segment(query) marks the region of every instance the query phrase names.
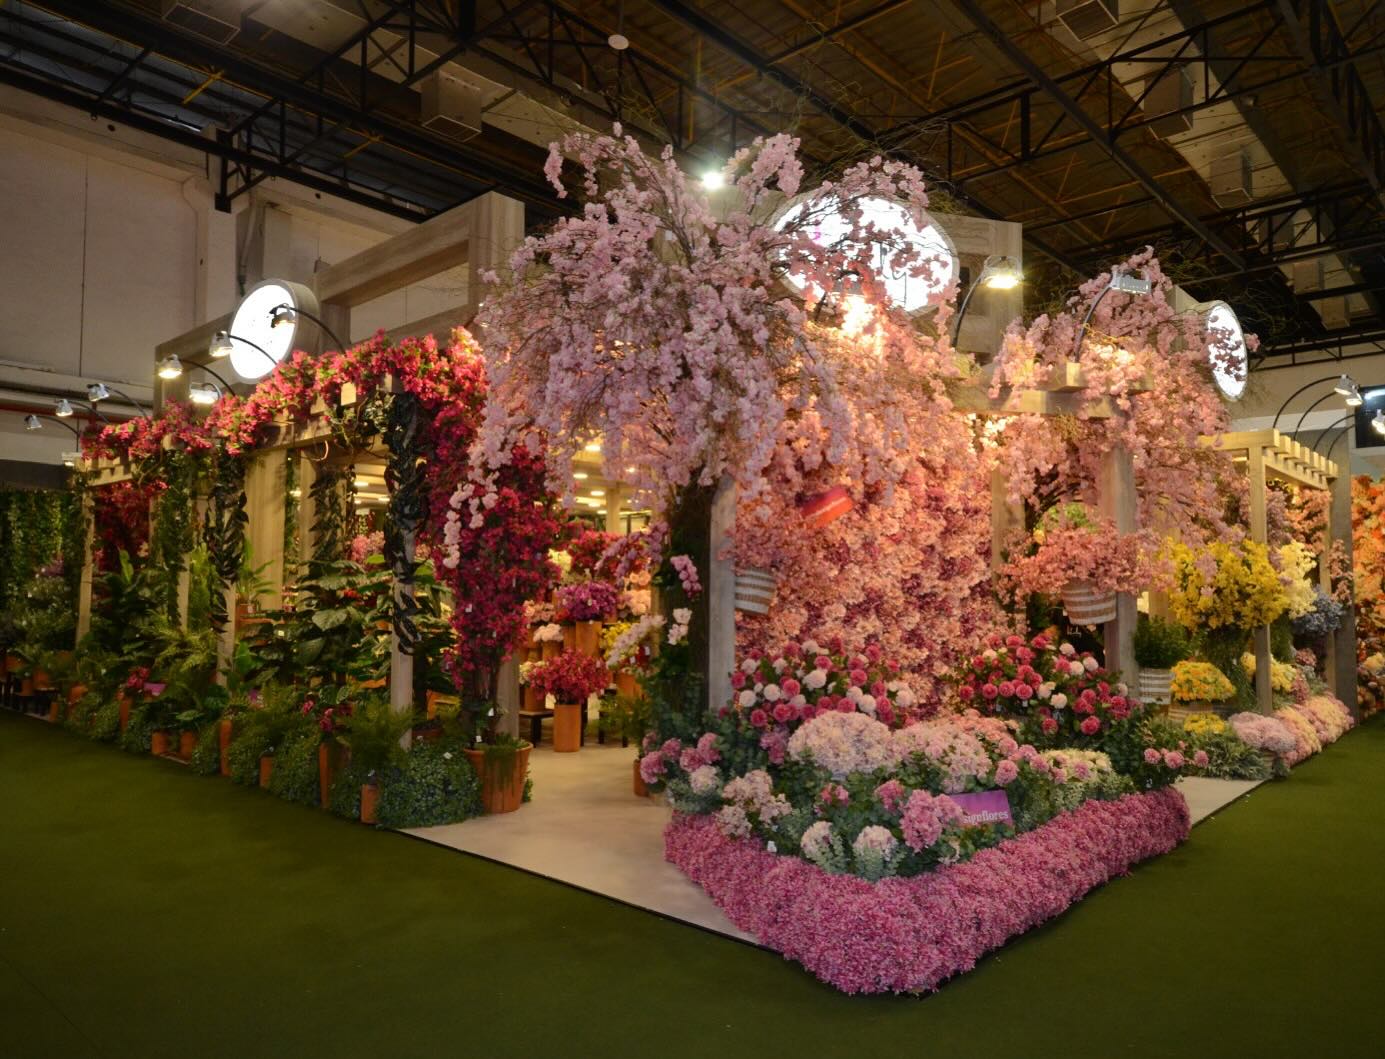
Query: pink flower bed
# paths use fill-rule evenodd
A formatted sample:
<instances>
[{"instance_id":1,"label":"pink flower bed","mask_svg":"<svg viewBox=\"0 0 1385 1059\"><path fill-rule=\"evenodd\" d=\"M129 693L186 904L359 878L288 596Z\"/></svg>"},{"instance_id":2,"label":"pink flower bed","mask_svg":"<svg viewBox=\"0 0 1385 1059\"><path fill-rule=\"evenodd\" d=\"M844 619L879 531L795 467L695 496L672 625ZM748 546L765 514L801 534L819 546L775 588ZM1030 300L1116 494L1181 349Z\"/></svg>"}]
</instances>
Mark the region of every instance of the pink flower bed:
<instances>
[{"instance_id":1,"label":"pink flower bed","mask_svg":"<svg viewBox=\"0 0 1385 1059\"><path fill-rule=\"evenodd\" d=\"M1166 788L1147 794L1131 794L1114 801L1089 801L1044 825L962 862L927 874L872 883L853 876L830 874L799 858L768 853L757 842L723 837L710 817L678 815L665 831L666 858L702 886L738 927L846 993L921 992L934 990L950 977L970 970L983 954L1054 917L1091 890L1143 860L1172 850L1188 835L1188 805L1176 790Z\"/></svg>"}]
</instances>

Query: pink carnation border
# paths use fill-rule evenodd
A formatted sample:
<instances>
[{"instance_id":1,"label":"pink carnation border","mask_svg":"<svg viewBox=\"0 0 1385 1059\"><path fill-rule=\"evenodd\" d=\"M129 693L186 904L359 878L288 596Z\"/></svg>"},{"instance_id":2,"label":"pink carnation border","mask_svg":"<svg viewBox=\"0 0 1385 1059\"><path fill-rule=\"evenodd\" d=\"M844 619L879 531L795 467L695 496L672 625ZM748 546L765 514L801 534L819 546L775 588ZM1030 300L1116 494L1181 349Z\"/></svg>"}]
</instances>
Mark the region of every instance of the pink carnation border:
<instances>
[{"instance_id":1,"label":"pink carnation border","mask_svg":"<svg viewBox=\"0 0 1385 1059\"><path fill-rule=\"evenodd\" d=\"M736 926L846 993L919 992L935 990L944 980L973 968L979 956L1057 915L1089 891L1146 859L1173 850L1190 832L1189 810L1183 796L1170 787L1147 794L1131 794L1114 801L1090 801L1030 832L976 855L969 861L922 875L870 883L855 877L829 874L801 858L768 853L755 841L723 837L710 817L678 815L665 830L665 858L702 886Z\"/></svg>"}]
</instances>

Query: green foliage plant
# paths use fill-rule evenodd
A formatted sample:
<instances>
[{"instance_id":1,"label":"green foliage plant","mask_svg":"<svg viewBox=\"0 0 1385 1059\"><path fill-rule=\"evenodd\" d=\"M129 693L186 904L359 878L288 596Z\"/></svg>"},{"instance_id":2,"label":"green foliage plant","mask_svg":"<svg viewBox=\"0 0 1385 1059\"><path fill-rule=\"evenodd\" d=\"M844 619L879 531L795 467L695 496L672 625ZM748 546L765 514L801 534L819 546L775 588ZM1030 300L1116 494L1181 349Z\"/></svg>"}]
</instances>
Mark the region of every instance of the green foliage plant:
<instances>
[{"instance_id":1,"label":"green foliage plant","mask_svg":"<svg viewBox=\"0 0 1385 1059\"><path fill-rule=\"evenodd\" d=\"M381 826L399 828L432 826L464 820L481 814L480 786L474 770L459 748L440 741L419 741L412 746L400 765L390 769L381 781L376 820Z\"/></svg>"},{"instance_id":2,"label":"green foliage plant","mask_svg":"<svg viewBox=\"0 0 1385 1059\"><path fill-rule=\"evenodd\" d=\"M1187 658L1192 650L1188 634L1181 625L1162 618L1141 615L1133 637L1135 660L1140 667L1152 669L1168 670Z\"/></svg>"}]
</instances>

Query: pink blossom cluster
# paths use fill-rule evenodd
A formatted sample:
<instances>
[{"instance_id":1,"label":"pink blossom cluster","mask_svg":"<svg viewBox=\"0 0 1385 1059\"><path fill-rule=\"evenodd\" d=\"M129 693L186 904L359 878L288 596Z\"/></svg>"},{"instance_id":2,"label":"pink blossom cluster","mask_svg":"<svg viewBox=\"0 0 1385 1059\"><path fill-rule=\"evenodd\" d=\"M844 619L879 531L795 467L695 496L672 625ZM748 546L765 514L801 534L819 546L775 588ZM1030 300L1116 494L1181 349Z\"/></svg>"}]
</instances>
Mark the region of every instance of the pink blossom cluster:
<instances>
[{"instance_id":1,"label":"pink blossom cluster","mask_svg":"<svg viewBox=\"0 0 1385 1059\"><path fill-rule=\"evenodd\" d=\"M918 853L939 843L946 832L960 827L963 819L963 812L959 805L945 794L936 796L925 790L913 790L905 804L900 823L905 843Z\"/></svg>"},{"instance_id":2,"label":"pink blossom cluster","mask_svg":"<svg viewBox=\"0 0 1385 1059\"><path fill-rule=\"evenodd\" d=\"M1037 592L1055 596L1069 583L1086 582L1103 591L1138 593L1152 587L1157 589L1167 584L1173 573L1169 564L1161 560L1162 538L1150 529L1121 534L1110 519L1093 518L1090 525L1072 527L1059 525L1035 534L1032 550L1025 551L1027 542L1023 538L1011 542L1010 559L1001 572L1007 587L1017 599Z\"/></svg>"},{"instance_id":3,"label":"pink blossom cluster","mask_svg":"<svg viewBox=\"0 0 1385 1059\"><path fill-rule=\"evenodd\" d=\"M925 992L972 968L984 953L1056 916L1089 891L1145 859L1168 852L1186 838L1190 826L1187 805L1177 790L1166 789L1111 801L1089 801L1030 832L979 853L969 860L921 875L870 882L848 875L830 874L798 857L774 855L755 842L726 838L709 817L677 816L665 831L665 857L706 890L733 922L766 946L803 965L818 978L847 993Z\"/></svg>"},{"instance_id":4,"label":"pink blossom cluster","mask_svg":"<svg viewBox=\"0 0 1385 1059\"><path fill-rule=\"evenodd\" d=\"M1233 715L1229 720L1232 729L1242 742L1258 750L1273 754L1289 767L1293 767L1337 740L1354 726L1355 721L1346 705L1330 694L1311 695L1305 702L1292 704L1276 709L1272 715L1244 712Z\"/></svg>"},{"instance_id":5,"label":"pink blossom cluster","mask_svg":"<svg viewBox=\"0 0 1385 1059\"><path fill-rule=\"evenodd\" d=\"M685 595L690 599L694 599L703 592L695 561L689 555L675 555L669 560L676 572Z\"/></svg>"},{"instance_id":6,"label":"pink blossom cluster","mask_svg":"<svg viewBox=\"0 0 1385 1059\"><path fill-rule=\"evenodd\" d=\"M862 713L829 712L810 720L797 729L789 739L786 751L790 759L801 762L809 760L839 779L856 772L868 772L889 766L896 759L890 729L882 723Z\"/></svg>"},{"instance_id":7,"label":"pink blossom cluster","mask_svg":"<svg viewBox=\"0 0 1385 1059\"><path fill-rule=\"evenodd\" d=\"M951 717L936 721L917 723L894 733L893 748L896 760L902 762L914 755L921 755L942 770L942 786L945 793L954 794L989 786L994 777L995 764L986 746L977 736L952 722ZM1018 747L1014 739L1006 735L1003 739L1010 749L1005 753L1013 753Z\"/></svg>"},{"instance_id":8,"label":"pink blossom cluster","mask_svg":"<svg viewBox=\"0 0 1385 1059\"><path fill-rule=\"evenodd\" d=\"M554 593L555 614L560 621L604 621L614 618L619 608L620 593L610 582L590 580L561 586Z\"/></svg>"}]
</instances>

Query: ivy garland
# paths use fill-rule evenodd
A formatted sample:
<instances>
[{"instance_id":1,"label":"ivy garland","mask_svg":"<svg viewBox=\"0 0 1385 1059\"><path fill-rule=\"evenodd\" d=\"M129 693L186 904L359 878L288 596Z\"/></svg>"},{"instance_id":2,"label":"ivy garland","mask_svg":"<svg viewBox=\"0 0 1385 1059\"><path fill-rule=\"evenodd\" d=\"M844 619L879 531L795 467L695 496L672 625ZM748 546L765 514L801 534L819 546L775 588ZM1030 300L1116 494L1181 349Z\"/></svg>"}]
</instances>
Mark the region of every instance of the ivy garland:
<instances>
[{"instance_id":1,"label":"ivy garland","mask_svg":"<svg viewBox=\"0 0 1385 1059\"><path fill-rule=\"evenodd\" d=\"M167 614L174 623L179 622L178 591L179 576L186 568L186 557L195 544L193 497L199 462L188 453L174 451L164 453L161 460L165 489L158 499L152 525L150 547L151 563L161 583L159 589Z\"/></svg>"},{"instance_id":2,"label":"ivy garland","mask_svg":"<svg viewBox=\"0 0 1385 1059\"><path fill-rule=\"evenodd\" d=\"M386 468L386 481L390 495L388 520L385 529L385 554L393 572L393 625L401 653L413 655L419 639L416 622L419 609L415 596L415 576L417 565L414 554L415 537L426 516L426 496L423 464L420 458L419 431L419 400L415 394L403 392L395 395L390 403L386 432L386 442L391 455Z\"/></svg>"},{"instance_id":3,"label":"ivy garland","mask_svg":"<svg viewBox=\"0 0 1385 1059\"><path fill-rule=\"evenodd\" d=\"M226 607L225 590L235 583L244 557L246 528L248 524L245 485L246 469L244 456L228 454L223 448L217 452L213 460L211 492L204 535L214 572L223 591L212 593L211 606L212 622L219 634L223 631L230 616Z\"/></svg>"},{"instance_id":4,"label":"ivy garland","mask_svg":"<svg viewBox=\"0 0 1385 1059\"><path fill-rule=\"evenodd\" d=\"M354 478L346 469L319 465L310 493L313 503L313 548L311 558L313 565L339 561L345 554L349 539L351 502L350 486Z\"/></svg>"}]
</instances>

